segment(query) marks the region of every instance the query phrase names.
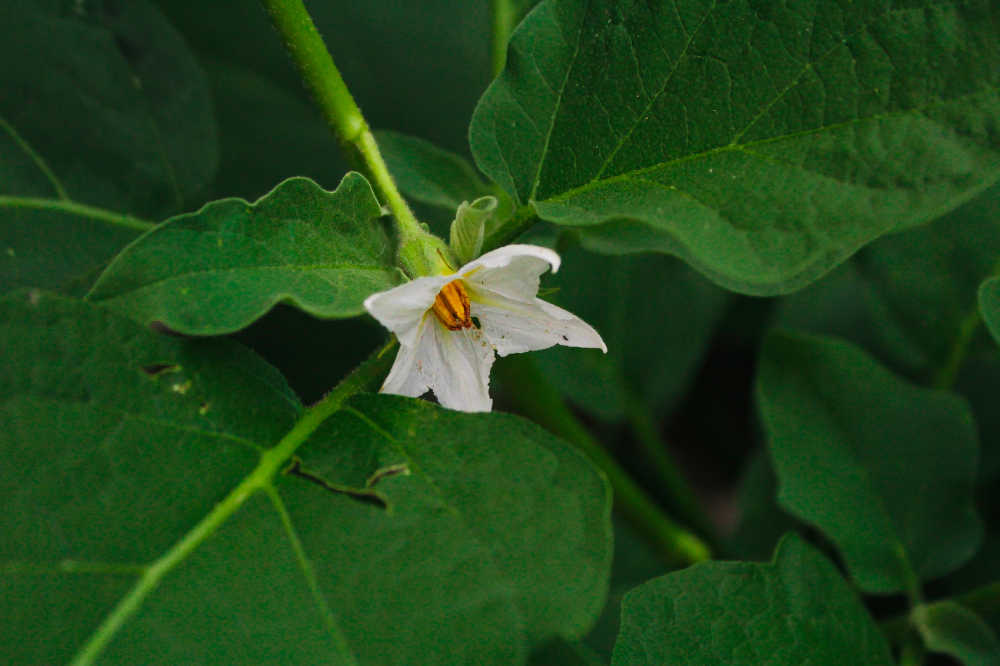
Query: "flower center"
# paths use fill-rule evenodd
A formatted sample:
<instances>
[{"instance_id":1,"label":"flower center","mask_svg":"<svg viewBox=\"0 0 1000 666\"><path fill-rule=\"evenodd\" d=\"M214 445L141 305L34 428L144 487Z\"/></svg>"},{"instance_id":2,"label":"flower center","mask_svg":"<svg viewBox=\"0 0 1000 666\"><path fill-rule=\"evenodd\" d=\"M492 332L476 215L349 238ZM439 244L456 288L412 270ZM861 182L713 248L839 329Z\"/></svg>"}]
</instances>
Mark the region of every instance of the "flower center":
<instances>
[{"instance_id":1,"label":"flower center","mask_svg":"<svg viewBox=\"0 0 1000 666\"><path fill-rule=\"evenodd\" d=\"M454 280L443 287L436 297L432 309L434 313L443 324L450 330L458 330L472 327L470 304L468 294L460 280Z\"/></svg>"}]
</instances>

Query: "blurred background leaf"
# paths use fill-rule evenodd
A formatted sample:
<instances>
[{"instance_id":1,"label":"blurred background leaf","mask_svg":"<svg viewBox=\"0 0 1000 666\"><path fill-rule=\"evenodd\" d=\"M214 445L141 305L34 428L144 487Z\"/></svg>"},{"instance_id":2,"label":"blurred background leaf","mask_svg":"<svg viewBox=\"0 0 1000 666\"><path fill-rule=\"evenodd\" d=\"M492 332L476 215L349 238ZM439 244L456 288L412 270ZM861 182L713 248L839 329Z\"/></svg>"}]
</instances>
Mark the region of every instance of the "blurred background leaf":
<instances>
[{"instance_id":1,"label":"blurred background leaf","mask_svg":"<svg viewBox=\"0 0 1000 666\"><path fill-rule=\"evenodd\" d=\"M758 383L758 400L779 482L779 502L789 511L817 527L837 545L857 586L873 594L918 590L919 581L941 577L969 561L980 545L983 530L973 502L978 446L975 423L967 403L954 394L917 387L891 373L858 348L837 339L787 333L772 333L764 344Z\"/></svg>"},{"instance_id":2,"label":"blurred background leaf","mask_svg":"<svg viewBox=\"0 0 1000 666\"><path fill-rule=\"evenodd\" d=\"M82 294L110 258L149 225L141 217L154 221L197 202L213 177L220 157L210 93L203 71L177 31L145 0L133 2L43 0L5 3L0 8L0 119L0 292L28 285Z\"/></svg>"}]
</instances>

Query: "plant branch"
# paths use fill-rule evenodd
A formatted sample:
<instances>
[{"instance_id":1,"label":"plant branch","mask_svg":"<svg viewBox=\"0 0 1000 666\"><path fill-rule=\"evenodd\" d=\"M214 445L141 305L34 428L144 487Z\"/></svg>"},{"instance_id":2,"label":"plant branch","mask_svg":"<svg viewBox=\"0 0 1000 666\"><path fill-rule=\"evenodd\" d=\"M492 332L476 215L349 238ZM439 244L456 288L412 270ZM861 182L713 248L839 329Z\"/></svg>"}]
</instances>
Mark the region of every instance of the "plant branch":
<instances>
[{"instance_id":1,"label":"plant branch","mask_svg":"<svg viewBox=\"0 0 1000 666\"><path fill-rule=\"evenodd\" d=\"M374 137L360 109L351 95L322 38L301 0L261 0L292 58L307 89L311 92L325 119L342 143L352 147L362 159L366 170L382 199L388 206L401 229L417 233L420 229L419 224L397 187L382 157Z\"/></svg>"},{"instance_id":2,"label":"plant branch","mask_svg":"<svg viewBox=\"0 0 1000 666\"><path fill-rule=\"evenodd\" d=\"M687 565L709 559L711 550L700 538L669 518L590 433L570 410L555 388L545 378L531 359L521 356L517 356L497 365L495 370L515 388L511 396L518 410L547 429L577 446L609 478L615 497L615 506L635 527L669 566Z\"/></svg>"},{"instance_id":3,"label":"plant branch","mask_svg":"<svg viewBox=\"0 0 1000 666\"><path fill-rule=\"evenodd\" d=\"M385 374L392 359L391 351L397 342L393 339L378 349L319 402L305 411L287 434L273 447L263 452L259 462L252 472L200 521L162 556L149 565L133 587L118 603L76 655L71 663L75 666L92 664L125 622L138 611L148 594L154 590L165 576L182 562L222 525L251 497L259 491L268 491L274 478L295 452L324 421L338 411L347 398L362 391Z\"/></svg>"}]
</instances>

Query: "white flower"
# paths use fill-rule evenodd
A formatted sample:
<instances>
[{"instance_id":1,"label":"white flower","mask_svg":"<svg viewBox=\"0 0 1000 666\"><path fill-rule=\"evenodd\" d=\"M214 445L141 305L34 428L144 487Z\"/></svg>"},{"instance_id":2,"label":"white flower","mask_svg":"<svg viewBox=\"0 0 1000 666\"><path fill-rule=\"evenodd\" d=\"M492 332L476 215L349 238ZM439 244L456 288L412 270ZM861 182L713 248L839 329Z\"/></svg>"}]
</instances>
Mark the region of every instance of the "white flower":
<instances>
[{"instance_id":1,"label":"white flower","mask_svg":"<svg viewBox=\"0 0 1000 666\"><path fill-rule=\"evenodd\" d=\"M590 326L574 315L536 297L540 275L551 267L554 273L560 265L559 256L550 249L529 245L509 245L487 253L463 266L454 274L418 278L387 291L374 294L364 301L365 309L398 337L400 349L381 392L417 397L431 389L442 405L453 409L473 412L490 410L489 375L495 356L547 348L556 344L607 349L599 334Z\"/></svg>"}]
</instances>

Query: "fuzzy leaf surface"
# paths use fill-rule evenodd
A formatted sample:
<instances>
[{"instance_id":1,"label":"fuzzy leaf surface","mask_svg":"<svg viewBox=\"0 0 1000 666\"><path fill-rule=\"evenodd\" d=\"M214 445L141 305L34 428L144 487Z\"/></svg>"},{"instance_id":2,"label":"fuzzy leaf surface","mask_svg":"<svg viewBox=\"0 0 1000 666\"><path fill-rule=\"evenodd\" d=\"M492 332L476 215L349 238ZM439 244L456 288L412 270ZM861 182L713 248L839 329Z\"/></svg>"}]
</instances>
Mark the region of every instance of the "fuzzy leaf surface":
<instances>
[{"instance_id":1,"label":"fuzzy leaf surface","mask_svg":"<svg viewBox=\"0 0 1000 666\"><path fill-rule=\"evenodd\" d=\"M289 178L254 204L234 198L212 202L197 212L174 217L134 242L113 261L87 297L145 324L160 322L175 331L198 335L213 335L231 332L247 326L279 302L289 302L311 314L326 318L343 318L362 314L362 301L370 294L393 287L401 278L393 263L391 245L377 218L382 214L370 185L361 174L349 173L334 192L325 191L308 178Z\"/></svg>"},{"instance_id":2,"label":"fuzzy leaf surface","mask_svg":"<svg viewBox=\"0 0 1000 666\"><path fill-rule=\"evenodd\" d=\"M506 69L481 98L469 129L472 150L480 169L545 221L587 228L591 246L611 253L653 251L674 253L726 288L752 294L786 293L810 283L870 241L895 228L924 222L961 203L1000 177L1000 41L996 40L999 7L989 0L895 3L884 0L848 3L820 0L805 5L704 0L642 2L545 0L526 17L512 37Z\"/></svg>"},{"instance_id":3,"label":"fuzzy leaf surface","mask_svg":"<svg viewBox=\"0 0 1000 666\"><path fill-rule=\"evenodd\" d=\"M825 664L848 663L890 666L889 649L870 615L830 562L797 537L786 537L779 545L772 563L707 562L650 581L632 590L623 601L621 634L616 642L613 666L726 664L753 666L760 664Z\"/></svg>"},{"instance_id":4,"label":"fuzzy leaf surface","mask_svg":"<svg viewBox=\"0 0 1000 666\"><path fill-rule=\"evenodd\" d=\"M0 501L6 509L0 519L0 632L19 638L0 647L4 664L66 663L92 640L101 623L118 617L97 663L205 663L259 664L276 662L349 664L432 663L522 664L533 646L558 636L577 638L593 623L604 597L610 560L610 497L606 482L576 450L522 419L504 415L464 415L406 398L358 395L307 440L293 463L246 495L228 495L238 484L258 473L261 455L289 430L302 409L278 373L242 347L222 340L185 340L160 336L93 304L21 291L0 302L0 341L10 358L0 381L0 411L7 426L0 436ZM168 561L173 565L131 612L122 612L121 601ZM232 512L203 532L193 529L221 504L235 502ZM177 554L178 543L194 546Z\"/></svg>"}]
</instances>

